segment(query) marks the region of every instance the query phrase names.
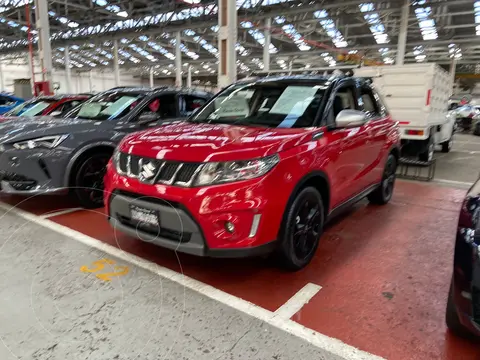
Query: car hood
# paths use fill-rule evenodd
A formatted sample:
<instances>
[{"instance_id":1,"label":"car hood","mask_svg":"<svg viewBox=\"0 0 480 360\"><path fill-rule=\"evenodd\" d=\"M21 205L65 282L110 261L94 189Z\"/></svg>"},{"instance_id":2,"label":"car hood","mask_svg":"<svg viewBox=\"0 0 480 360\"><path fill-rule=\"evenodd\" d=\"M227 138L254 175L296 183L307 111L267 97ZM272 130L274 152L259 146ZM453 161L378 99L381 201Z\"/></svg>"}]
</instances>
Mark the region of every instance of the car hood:
<instances>
[{"instance_id":1,"label":"car hood","mask_svg":"<svg viewBox=\"0 0 480 360\"><path fill-rule=\"evenodd\" d=\"M164 126L131 135L125 138L120 147L121 151L141 156L160 159L195 162L243 160L267 156L287 150L292 147L312 139L312 133L319 132L318 128L301 129L271 128L244 126L238 126L218 124L213 125L184 122Z\"/></svg>"},{"instance_id":2,"label":"car hood","mask_svg":"<svg viewBox=\"0 0 480 360\"><path fill-rule=\"evenodd\" d=\"M99 126L102 122L96 122L87 120L65 119L48 116L40 116L38 117L11 117L5 118L0 121L0 143L30 139L38 137L53 135L64 134L81 131L85 131Z\"/></svg>"}]
</instances>

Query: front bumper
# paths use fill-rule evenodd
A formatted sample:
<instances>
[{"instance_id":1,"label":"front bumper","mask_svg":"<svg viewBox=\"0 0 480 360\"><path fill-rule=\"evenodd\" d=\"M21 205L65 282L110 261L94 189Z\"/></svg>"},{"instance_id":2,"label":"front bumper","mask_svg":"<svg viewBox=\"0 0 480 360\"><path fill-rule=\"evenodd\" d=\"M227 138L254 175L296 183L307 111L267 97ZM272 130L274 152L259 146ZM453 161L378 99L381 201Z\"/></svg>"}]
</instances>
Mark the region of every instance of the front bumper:
<instances>
[{"instance_id":1,"label":"front bumper","mask_svg":"<svg viewBox=\"0 0 480 360\"><path fill-rule=\"evenodd\" d=\"M185 207L179 204L165 201L159 199L116 191L110 196L109 207L109 222L115 229L146 242L177 251L198 256L221 257L233 257L231 258L258 256L272 252L276 245L275 240L258 246L252 246L241 248L210 248L207 243L201 227ZM130 209L131 205L154 211L160 215L160 227L155 229L131 218Z\"/></svg>"},{"instance_id":2,"label":"front bumper","mask_svg":"<svg viewBox=\"0 0 480 360\"><path fill-rule=\"evenodd\" d=\"M52 150L46 151L38 150L25 150L9 149L4 151L0 152L0 190L2 193L13 194L32 195L39 194L54 194L63 193L68 191L64 183L64 175L68 159L68 153L58 150Z\"/></svg>"}]
</instances>

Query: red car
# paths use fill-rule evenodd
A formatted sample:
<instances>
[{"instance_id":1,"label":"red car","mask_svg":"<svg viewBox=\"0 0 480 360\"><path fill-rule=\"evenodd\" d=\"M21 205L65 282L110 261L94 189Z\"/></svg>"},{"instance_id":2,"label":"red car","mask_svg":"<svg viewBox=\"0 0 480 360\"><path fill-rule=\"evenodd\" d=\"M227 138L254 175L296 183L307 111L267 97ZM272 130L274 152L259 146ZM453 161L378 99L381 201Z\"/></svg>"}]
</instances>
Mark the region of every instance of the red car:
<instances>
[{"instance_id":1,"label":"red car","mask_svg":"<svg viewBox=\"0 0 480 360\"><path fill-rule=\"evenodd\" d=\"M43 96L34 98L19 105L1 116L0 117L0 121L4 121L10 118L21 117L44 116L50 116L61 117L78 105L90 98L90 95L54 95L50 96Z\"/></svg>"},{"instance_id":2,"label":"red car","mask_svg":"<svg viewBox=\"0 0 480 360\"><path fill-rule=\"evenodd\" d=\"M218 257L243 257L275 252L283 265L290 270L298 270L308 264L315 254L325 223L347 206L365 197L375 204L386 204L392 196L399 153L399 129L368 80L349 77L330 78L305 76L295 76L246 81L228 87L207 103L186 122L176 122L126 137L119 145L107 168L104 199L111 224L121 231L157 245L195 255Z\"/></svg>"}]
</instances>

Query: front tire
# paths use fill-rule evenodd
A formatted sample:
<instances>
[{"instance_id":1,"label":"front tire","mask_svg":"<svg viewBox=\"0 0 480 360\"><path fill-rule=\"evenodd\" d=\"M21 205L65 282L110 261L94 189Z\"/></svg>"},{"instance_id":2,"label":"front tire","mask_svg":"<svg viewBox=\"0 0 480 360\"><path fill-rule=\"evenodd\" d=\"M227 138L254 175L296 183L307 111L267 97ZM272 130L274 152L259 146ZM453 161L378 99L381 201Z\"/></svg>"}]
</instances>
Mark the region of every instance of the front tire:
<instances>
[{"instance_id":1,"label":"front tire","mask_svg":"<svg viewBox=\"0 0 480 360\"><path fill-rule=\"evenodd\" d=\"M381 184L371 193L367 197L370 203L378 205L384 205L388 203L391 199L393 194L396 176L397 160L393 154L389 154L387 161L385 166Z\"/></svg>"},{"instance_id":2,"label":"front tire","mask_svg":"<svg viewBox=\"0 0 480 360\"><path fill-rule=\"evenodd\" d=\"M442 148L442 153L449 153L451 150L453 146L453 131L450 138L450 139L446 141L441 144Z\"/></svg>"},{"instance_id":3,"label":"front tire","mask_svg":"<svg viewBox=\"0 0 480 360\"><path fill-rule=\"evenodd\" d=\"M279 254L280 266L290 271L297 271L303 268L310 263L316 252L323 229L325 217L323 201L321 196L317 189L313 187L306 187L298 194L288 208L279 234L280 245Z\"/></svg>"},{"instance_id":4,"label":"front tire","mask_svg":"<svg viewBox=\"0 0 480 360\"><path fill-rule=\"evenodd\" d=\"M430 136L428 140L428 145L426 150L418 155L418 159L423 162L429 162L433 160L434 153L435 147L433 136Z\"/></svg>"},{"instance_id":5,"label":"front tire","mask_svg":"<svg viewBox=\"0 0 480 360\"><path fill-rule=\"evenodd\" d=\"M73 170L76 171L73 183L73 191L80 205L90 209L103 207L103 202L104 176L106 171L106 167L111 156L110 153L103 152L100 153L88 155L80 160L78 164Z\"/></svg>"}]
</instances>

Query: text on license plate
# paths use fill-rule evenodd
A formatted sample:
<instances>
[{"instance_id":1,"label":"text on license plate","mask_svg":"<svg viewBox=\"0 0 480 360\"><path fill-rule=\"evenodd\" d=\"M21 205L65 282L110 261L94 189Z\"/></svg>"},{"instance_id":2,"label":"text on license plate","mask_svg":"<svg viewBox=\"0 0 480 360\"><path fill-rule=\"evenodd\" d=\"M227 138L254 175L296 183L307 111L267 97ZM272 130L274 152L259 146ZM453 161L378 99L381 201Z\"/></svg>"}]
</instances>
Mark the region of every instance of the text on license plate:
<instances>
[{"instance_id":1,"label":"text on license plate","mask_svg":"<svg viewBox=\"0 0 480 360\"><path fill-rule=\"evenodd\" d=\"M130 207L131 215L131 219L151 226L158 227L159 227L159 219L156 211L139 207L137 206L131 205Z\"/></svg>"}]
</instances>

